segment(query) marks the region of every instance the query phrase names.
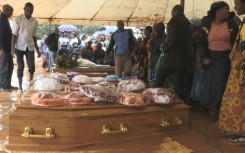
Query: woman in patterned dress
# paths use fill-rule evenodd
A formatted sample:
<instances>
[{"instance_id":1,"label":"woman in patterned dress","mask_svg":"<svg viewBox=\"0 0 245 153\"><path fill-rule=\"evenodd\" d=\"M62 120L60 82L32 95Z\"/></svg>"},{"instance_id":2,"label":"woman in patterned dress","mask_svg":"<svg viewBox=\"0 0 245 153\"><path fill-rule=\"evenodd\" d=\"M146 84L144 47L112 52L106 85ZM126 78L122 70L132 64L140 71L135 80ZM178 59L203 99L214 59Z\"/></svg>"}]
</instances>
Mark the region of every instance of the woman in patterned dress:
<instances>
[{"instance_id":1,"label":"woman in patterned dress","mask_svg":"<svg viewBox=\"0 0 245 153\"><path fill-rule=\"evenodd\" d=\"M147 83L148 83L148 61L149 63L148 57L149 51L147 45L150 39L151 31L152 33L152 27L150 26L149 26L145 27L144 36L145 34L145 36L143 40L140 44L139 47L139 52L140 56L139 61L139 69L140 73L139 75L139 79L141 79Z\"/></svg>"},{"instance_id":2,"label":"woman in patterned dress","mask_svg":"<svg viewBox=\"0 0 245 153\"><path fill-rule=\"evenodd\" d=\"M244 25L245 17L240 28L240 32L237 38L237 40L230 55L231 60L232 62L231 66L232 66L229 78L226 87L221 106L219 118L219 126L226 134L230 134L234 136L229 143L232 144L245 144L245 73L245 35L245 23ZM235 9L238 15L242 15L245 14L245 0L234 0L235 4Z\"/></svg>"}]
</instances>

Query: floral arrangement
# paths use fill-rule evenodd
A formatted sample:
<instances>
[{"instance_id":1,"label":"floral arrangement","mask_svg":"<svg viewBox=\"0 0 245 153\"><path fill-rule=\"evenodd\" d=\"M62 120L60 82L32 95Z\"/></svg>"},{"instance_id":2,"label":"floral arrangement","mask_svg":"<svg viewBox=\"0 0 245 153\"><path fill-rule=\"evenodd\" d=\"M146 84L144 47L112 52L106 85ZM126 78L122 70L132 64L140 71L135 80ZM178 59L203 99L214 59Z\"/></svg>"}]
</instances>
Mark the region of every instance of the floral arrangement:
<instances>
[{"instance_id":1,"label":"floral arrangement","mask_svg":"<svg viewBox=\"0 0 245 153\"><path fill-rule=\"evenodd\" d=\"M67 53L62 53L64 54L59 54L56 59L56 64L58 68L73 68L78 66L78 63L76 59L72 59L72 56L71 55Z\"/></svg>"}]
</instances>

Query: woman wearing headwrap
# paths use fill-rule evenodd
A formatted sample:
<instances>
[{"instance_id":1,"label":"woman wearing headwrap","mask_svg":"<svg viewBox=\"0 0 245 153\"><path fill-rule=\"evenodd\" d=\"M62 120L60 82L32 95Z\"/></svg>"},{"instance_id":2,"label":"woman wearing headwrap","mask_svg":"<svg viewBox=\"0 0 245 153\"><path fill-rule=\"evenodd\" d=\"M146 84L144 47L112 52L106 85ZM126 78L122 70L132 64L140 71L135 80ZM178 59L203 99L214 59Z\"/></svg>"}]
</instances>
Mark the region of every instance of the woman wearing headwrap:
<instances>
[{"instance_id":1,"label":"woman wearing headwrap","mask_svg":"<svg viewBox=\"0 0 245 153\"><path fill-rule=\"evenodd\" d=\"M149 41L149 48L150 52L148 56L149 56L149 83L150 87L154 87L155 85L156 78L156 74L155 67L160 56L161 52L160 47L164 40L165 32L165 27L163 23L161 22L158 23L153 26L153 27L150 40Z\"/></svg>"}]
</instances>

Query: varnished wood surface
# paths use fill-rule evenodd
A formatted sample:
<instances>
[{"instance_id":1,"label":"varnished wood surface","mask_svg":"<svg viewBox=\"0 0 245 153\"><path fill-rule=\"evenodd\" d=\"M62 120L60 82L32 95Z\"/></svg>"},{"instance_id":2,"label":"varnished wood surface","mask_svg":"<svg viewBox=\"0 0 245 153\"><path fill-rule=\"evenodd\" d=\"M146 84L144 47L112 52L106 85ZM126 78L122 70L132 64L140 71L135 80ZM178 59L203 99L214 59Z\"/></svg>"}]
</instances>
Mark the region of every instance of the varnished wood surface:
<instances>
[{"instance_id":1,"label":"varnished wood surface","mask_svg":"<svg viewBox=\"0 0 245 153\"><path fill-rule=\"evenodd\" d=\"M83 73L92 74L90 75L94 74L94 75L99 73L104 74L115 74L115 67L79 67L75 68L69 69L60 68L56 68L55 67L54 72L64 73L71 72L76 72Z\"/></svg>"},{"instance_id":2,"label":"varnished wood surface","mask_svg":"<svg viewBox=\"0 0 245 153\"><path fill-rule=\"evenodd\" d=\"M112 142L99 144L82 146L78 145L68 146L64 145L60 146L62 150L66 153L163 153L167 150L163 148L164 140L166 137L170 137L191 149L196 153L245 153L245 145L229 145L228 142L229 137L227 137L218 129L217 122L211 121L209 115L194 107L191 110L190 118L191 120L191 130L182 132L172 133L168 133L157 135L144 136L144 137L135 139L120 141L119 140ZM19 145L15 144L11 147L11 151L4 146L8 143L9 135L9 114L12 113L8 113L13 107L13 103L10 99L10 93L5 92L0 94L0 114L2 115L7 113L7 115L1 116L0 121L0 153L5 153L61 153L61 151L41 151L37 149L33 145L32 150L34 151L20 151L23 150L27 150L23 148L30 148L31 144L27 145ZM41 59L40 58L36 60L37 71L36 69L35 75L47 73L45 69L42 69ZM25 72L23 80L23 89L26 90L29 86L28 78L29 74L28 69L25 69ZM12 85L17 86L18 84L16 70L17 66L16 65L12 79ZM46 148L51 147L43 143L42 146ZM55 149L56 146L54 146L50 149ZM40 132L43 133L43 130Z\"/></svg>"},{"instance_id":3,"label":"varnished wood surface","mask_svg":"<svg viewBox=\"0 0 245 153\"><path fill-rule=\"evenodd\" d=\"M189 107L182 103L182 104L171 105L167 106L155 104L139 107L129 107L116 103L100 102L88 105L74 107L70 106L50 107L39 107L31 105L30 99L31 91L23 97L27 97L19 104L14 112L9 115L9 149L21 146L25 146L26 150L31 150L34 148L40 150L45 150L49 149L56 150L62 150L64 146L70 147L75 146L85 146L89 144L92 145L103 143L113 143L119 140L129 140L155 134L159 134L169 132L175 132L185 130L187 130L189 125ZM31 127L36 135L44 135L46 127L54 129L55 137L50 139L34 138L25 138L20 135L24 132L25 127ZM102 129L103 125L109 126L112 131L120 131L120 124L124 124L129 130L125 133L115 133L107 135L102 135ZM161 124L163 119L171 124L167 127L162 127ZM184 122L180 125L175 124L175 120L176 116ZM69 149L75 149L74 147Z\"/></svg>"},{"instance_id":4,"label":"varnished wood surface","mask_svg":"<svg viewBox=\"0 0 245 153\"><path fill-rule=\"evenodd\" d=\"M220 153L220 151L212 145L207 142L203 135L199 133L196 129L191 128L191 129L180 132L175 133L155 134L150 135L135 139L116 140L112 143L104 143L86 144L80 145L76 144L70 145L65 145L59 146L61 150L66 152L77 153L110 153L165 153L167 149L163 147L165 138L171 138L176 141L188 148L191 149L196 153ZM34 152L40 152L44 153L44 151L38 150L36 146L28 145L7 145L12 150L20 150L15 153L25 153L28 151L19 151L22 150L27 150L31 147ZM50 150L56 150L55 146L51 146L44 143L42 146L46 148L50 148ZM49 151L45 153L51 153ZM227 153L229 152L224 152Z\"/></svg>"}]
</instances>

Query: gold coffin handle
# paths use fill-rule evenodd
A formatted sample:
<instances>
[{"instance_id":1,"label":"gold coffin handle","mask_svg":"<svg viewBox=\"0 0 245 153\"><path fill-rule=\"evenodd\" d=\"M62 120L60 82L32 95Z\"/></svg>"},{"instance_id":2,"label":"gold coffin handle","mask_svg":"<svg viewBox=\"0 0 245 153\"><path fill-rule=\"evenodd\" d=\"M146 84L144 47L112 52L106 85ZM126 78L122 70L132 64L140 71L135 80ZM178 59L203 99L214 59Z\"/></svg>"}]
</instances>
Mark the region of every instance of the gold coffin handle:
<instances>
[{"instance_id":1,"label":"gold coffin handle","mask_svg":"<svg viewBox=\"0 0 245 153\"><path fill-rule=\"evenodd\" d=\"M175 125L182 125L183 123L183 122L179 117L175 117L174 121L175 123Z\"/></svg>"},{"instance_id":2,"label":"gold coffin handle","mask_svg":"<svg viewBox=\"0 0 245 153\"><path fill-rule=\"evenodd\" d=\"M33 134L33 129L30 127L25 127L24 132L22 135L22 137L29 138L53 138L54 136L54 130L51 128L46 128L46 133L43 135L37 135Z\"/></svg>"},{"instance_id":3,"label":"gold coffin handle","mask_svg":"<svg viewBox=\"0 0 245 153\"><path fill-rule=\"evenodd\" d=\"M60 93L69 93L70 91L70 87L67 85L66 85L63 90L57 91Z\"/></svg>"},{"instance_id":4,"label":"gold coffin handle","mask_svg":"<svg viewBox=\"0 0 245 153\"><path fill-rule=\"evenodd\" d=\"M173 121L173 122L170 123L167 119L163 118L162 119L160 125L163 127L168 127L176 125L180 125L179 126L183 124L183 122L179 117L175 117Z\"/></svg>"},{"instance_id":5,"label":"gold coffin handle","mask_svg":"<svg viewBox=\"0 0 245 153\"><path fill-rule=\"evenodd\" d=\"M102 134L106 134L104 135L109 134L120 133L124 133L128 132L128 129L125 124L121 123L123 124L120 124L120 129L118 130L112 131L109 126L105 125L103 125L102 130Z\"/></svg>"},{"instance_id":6,"label":"gold coffin handle","mask_svg":"<svg viewBox=\"0 0 245 153\"><path fill-rule=\"evenodd\" d=\"M160 125L163 127L169 127L170 125L169 121L166 119L162 119Z\"/></svg>"}]
</instances>

